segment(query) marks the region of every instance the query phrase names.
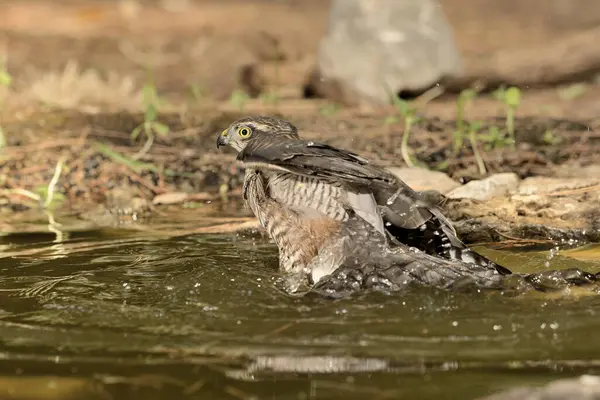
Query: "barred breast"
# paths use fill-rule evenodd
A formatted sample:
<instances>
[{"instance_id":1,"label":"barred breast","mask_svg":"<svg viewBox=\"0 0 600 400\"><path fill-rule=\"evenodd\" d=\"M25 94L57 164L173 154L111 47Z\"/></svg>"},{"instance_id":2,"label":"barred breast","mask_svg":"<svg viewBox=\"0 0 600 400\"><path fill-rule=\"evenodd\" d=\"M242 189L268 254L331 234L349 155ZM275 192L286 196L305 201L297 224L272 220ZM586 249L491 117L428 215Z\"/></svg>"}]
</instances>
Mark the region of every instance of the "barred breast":
<instances>
[{"instance_id":1,"label":"barred breast","mask_svg":"<svg viewBox=\"0 0 600 400\"><path fill-rule=\"evenodd\" d=\"M284 205L305 214L310 214L316 211L332 219L339 221L344 221L348 219L349 215L347 210L343 202L343 190L341 186L316 179L308 177L283 173L277 173L269 176L268 183L270 197Z\"/></svg>"},{"instance_id":2,"label":"barred breast","mask_svg":"<svg viewBox=\"0 0 600 400\"><path fill-rule=\"evenodd\" d=\"M270 190L267 186L267 182L279 182L274 186L279 189L285 189L288 182L280 186L281 181L271 179L267 173L247 169L244 184L244 197L248 205L258 219L260 223L276 244L279 250L280 268L287 272L302 273L307 265L318 253L319 248L322 243L338 231L340 226L338 220L319 213L308 218L306 212L297 210L285 202L272 197Z\"/></svg>"}]
</instances>

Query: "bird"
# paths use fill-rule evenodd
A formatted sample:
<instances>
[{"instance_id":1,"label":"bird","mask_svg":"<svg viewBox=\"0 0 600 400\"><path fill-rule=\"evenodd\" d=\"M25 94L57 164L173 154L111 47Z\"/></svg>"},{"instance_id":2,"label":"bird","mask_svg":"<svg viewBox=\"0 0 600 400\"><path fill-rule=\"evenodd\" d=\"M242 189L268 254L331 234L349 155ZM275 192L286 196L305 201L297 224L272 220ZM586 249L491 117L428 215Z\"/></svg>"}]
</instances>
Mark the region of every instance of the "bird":
<instances>
[{"instance_id":1,"label":"bird","mask_svg":"<svg viewBox=\"0 0 600 400\"><path fill-rule=\"evenodd\" d=\"M367 287L397 289L413 283L447 288L456 286L501 287L504 281L502 277L513 274L510 270L473 251L460 240L450 220L442 213L439 196L416 191L384 168L357 154L317 141L300 139L298 128L289 121L269 116L252 116L237 119L217 137L217 148L228 145L237 152L236 160L246 169L242 191L245 202L278 248L280 269L289 276L287 290L300 291L303 286L318 287L329 293L344 293ZM591 278L584 274L584 281Z\"/></svg>"}]
</instances>

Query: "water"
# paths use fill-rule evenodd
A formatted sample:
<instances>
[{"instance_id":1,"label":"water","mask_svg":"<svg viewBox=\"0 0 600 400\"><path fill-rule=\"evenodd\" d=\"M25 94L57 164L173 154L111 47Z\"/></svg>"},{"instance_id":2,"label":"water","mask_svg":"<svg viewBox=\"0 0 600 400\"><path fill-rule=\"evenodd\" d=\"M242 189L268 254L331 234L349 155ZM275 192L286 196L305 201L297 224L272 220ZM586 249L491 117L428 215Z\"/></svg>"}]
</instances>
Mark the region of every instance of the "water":
<instances>
[{"instance_id":1,"label":"water","mask_svg":"<svg viewBox=\"0 0 600 400\"><path fill-rule=\"evenodd\" d=\"M582 289L560 294L530 293L515 299L495 293L455 294L424 290L404 296L389 296L374 293L337 301L314 298L297 298L285 295L275 286L277 260L276 249L259 235L211 234L164 235L165 229L136 231L84 229L63 238L29 229L29 233L0 237L0 398L23 399L180 399L390 399L472 398L521 384L537 384L561 377L600 372L600 342L593 340L600 328L600 297ZM552 268L578 266L593 272L600 270L600 247L589 246L575 251L559 251L548 261L549 251L507 251L489 250L485 253L519 271L542 270L547 261ZM196 224L186 215L186 224Z\"/></svg>"}]
</instances>

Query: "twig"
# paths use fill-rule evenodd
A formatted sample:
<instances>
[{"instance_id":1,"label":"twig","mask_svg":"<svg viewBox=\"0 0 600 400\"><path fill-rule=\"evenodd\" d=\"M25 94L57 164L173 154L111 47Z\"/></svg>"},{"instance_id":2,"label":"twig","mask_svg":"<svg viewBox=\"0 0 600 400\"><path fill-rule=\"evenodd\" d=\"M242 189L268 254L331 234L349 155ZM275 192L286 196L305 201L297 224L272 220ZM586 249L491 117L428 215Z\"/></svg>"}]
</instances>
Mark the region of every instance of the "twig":
<instances>
[{"instance_id":1,"label":"twig","mask_svg":"<svg viewBox=\"0 0 600 400\"><path fill-rule=\"evenodd\" d=\"M470 132L469 137L476 161L479 171L480 175L485 175L487 171L486 170L485 164L477 146L476 136L476 130L472 127Z\"/></svg>"},{"instance_id":2,"label":"twig","mask_svg":"<svg viewBox=\"0 0 600 400\"><path fill-rule=\"evenodd\" d=\"M492 230L501 236L502 236L515 242L527 242L544 244L547 243L553 243L553 241L552 240L548 240L528 239L519 238L511 236L510 236L499 231L494 228L492 228Z\"/></svg>"},{"instance_id":3,"label":"twig","mask_svg":"<svg viewBox=\"0 0 600 400\"><path fill-rule=\"evenodd\" d=\"M549 197L556 197L569 195L574 194L579 194L589 192L589 191L600 190L600 184L596 184L598 185L594 185L586 187L569 190L560 191L548 194Z\"/></svg>"},{"instance_id":4,"label":"twig","mask_svg":"<svg viewBox=\"0 0 600 400\"><path fill-rule=\"evenodd\" d=\"M152 134L148 135L148 138L144 145L138 152L131 156L131 159L136 161L140 159L147 154L151 147L154 141L154 136L155 135Z\"/></svg>"},{"instance_id":5,"label":"twig","mask_svg":"<svg viewBox=\"0 0 600 400\"><path fill-rule=\"evenodd\" d=\"M51 180L48 185L47 190L47 194L46 199L44 203L44 208L48 208L52 202L54 194L55 187L59 179L61 174L64 161L64 156L57 162L55 169L54 174Z\"/></svg>"},{"instance_id":6,"label":"twig","mask_svg":"<svg viewBox=\"0 0 600 400\"><path fill-rule=\"evenodd\" d=\"M13 194L17 194L22 195L38 202L40 202L42 197L26 189L15 188L13 189L9 189L0 191L0 194L8 195Z\"/></svg>"},{"instance_id":7,"label":"twig","mask_svg":"<svg viewBox=\"0 0 600 400\"><path fill-rule=\"evenodd\" d=\"M5 147L3 151L7 154L12 153L30 153L34 151L41 150L47 150L52 148L77 145L81 141L80 137L75 139L49 140L47 140L37 144L16 146L9 146Z\"/></svg>"},{"instance_id":8,"label":"twig","mask_svg":"<svg viewBox=\"0 0 600 400\"><path fill-rule=\"evenodd\" d=\"M403 135L401 145L401 154L403 159L408 167L414 167L414 164L411 159L409 154L408 147L408 140L412 123L412 116L405 116L405 123Z\"/></svg>"}]
</instances>

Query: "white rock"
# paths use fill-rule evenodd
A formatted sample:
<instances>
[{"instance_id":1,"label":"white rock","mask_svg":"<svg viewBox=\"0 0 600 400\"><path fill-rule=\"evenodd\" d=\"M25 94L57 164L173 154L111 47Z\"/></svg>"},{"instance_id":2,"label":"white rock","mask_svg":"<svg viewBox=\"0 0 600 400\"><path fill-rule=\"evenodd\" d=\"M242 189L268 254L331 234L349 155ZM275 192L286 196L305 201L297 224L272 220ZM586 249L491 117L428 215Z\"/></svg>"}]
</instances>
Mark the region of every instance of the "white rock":
<instances>
[{"instance_id":1,"label":"white rock","mask_svg":"<svg viewBox=\"0 0 600 400\"><path fill-rule=\"evenodd\" d=\"M443 194L447 193L455 188L460 187L460 183L452 179L444 173L439 171L432 171L427 169L415 167L391 167L387 169L415 190L421 191L428 190L436 190Z\"/></svg>"},{"instance_id":2,"label":"white rock","mask_svg":"<svg viewBox=\"0 0 600 400\"><path fill-rule=\"evenodd\" d=\"M454 199L464 198L478 200L488 200L495 197L505 196L516 190L519 184L519 177L514 173L498 173L490 176L482 180L475 180L468 183L453 190L445 196Z\"/></svg>"},{"instance_id":3,"label":"white rock","mask_svg":"<svg viewBox=\"0 0 600 400\"><path fill-rule=\"evenodd\" d=\"M390 100L390 92L394 94L404 90L416 91L429 88L445 76L454 76L460 74L462 70L460 55L453 38L452 31L437 0L333 0L327 34L320 43L318 58L318 69L321 80L334 80L342 89L346 102L355 103L389 104Z\"/></svg>"}]
</instances>

